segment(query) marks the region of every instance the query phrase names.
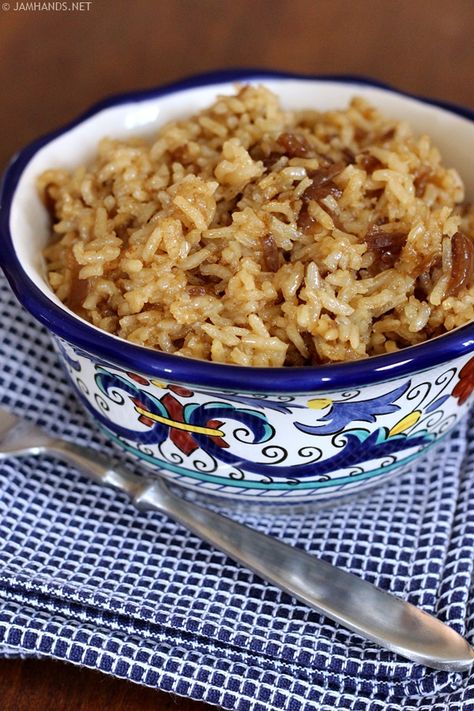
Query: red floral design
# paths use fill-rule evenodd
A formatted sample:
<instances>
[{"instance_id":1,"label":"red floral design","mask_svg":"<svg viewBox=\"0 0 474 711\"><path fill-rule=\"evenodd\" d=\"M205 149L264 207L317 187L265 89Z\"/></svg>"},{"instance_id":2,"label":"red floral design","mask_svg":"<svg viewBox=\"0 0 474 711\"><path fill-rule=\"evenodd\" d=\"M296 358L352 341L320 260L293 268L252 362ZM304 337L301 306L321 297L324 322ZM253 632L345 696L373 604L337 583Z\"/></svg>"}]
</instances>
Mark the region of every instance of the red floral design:
<instances>
[{"instance_id":1,"label":"red floral design","mask_svg":"<svg viewBox=\"0 0 474 711\"><path fill-rule=\"evenodd\" d=\"M128 371L126 373L130 378L136 382L141 385L150 385L149 380L148 380L142 376L132 372Z\"/></svg>"},{"instance_id":2,"label":"red floral design","mask_svg":"<svg viewBox=\"0 0 474 711\"><path fill-rule=\"evenodd\" d=\"M192 432L176 428L170 423L169 425L169 437L179 450L188 455L200 447L193 436ZM183 406L171 393L166 393L160 400L166 409L170 420L179 423L185 423ZM228 448L229 446L221 436L215 436L208 434L209 439L222 448ZM223 423L219 420L209 419L204 426L210 429L218 430ZM151 418L141 414L138 420L146 426L151 427L155 425L155 421ZM170 386L174 391L185 397L188 397L194 393L184 388L179 388L176 386ZM147 410L146 405L141 402L139 398L131 398L134 405L142 410Z\"/></svg>"},{"instance_id":3,"label":"red floral design","mask_svg":"<svg viewBox=\"0 0 474 711\"><path fill-rule=\"evenodd\" d=\"M466 401L474 390L474 358L471 358L464 366L459 373L459 380L452 392L453 397L458 398L458 404L461 405Z\"/></svg>"},{"instance_id":4,"label":"red floral design","mask_svg":"<svg viewBox=\"0 0 474 711\"><path fill-rule=\"evenodd\" d=\"M168 390L169 390L182 397L191 397L195 394L190 390L182 386L174 385L171 384L167 385Z\"/></svg>"},{"instance_id":5,"label":"red floral design","mask_svg":"<svg viewBox=\"0 0 474 711\"><path fill-rule=\"evenodd\" d=\"M194 395L193 391L189 390L189 389L182 386L176 385L168 384L164 387L182 397L190 397ZM137 383L143 386L149 386L151 381L142 376L133 372L127 371L126 374L130 378Z\"/></svg>"}]
</instances>

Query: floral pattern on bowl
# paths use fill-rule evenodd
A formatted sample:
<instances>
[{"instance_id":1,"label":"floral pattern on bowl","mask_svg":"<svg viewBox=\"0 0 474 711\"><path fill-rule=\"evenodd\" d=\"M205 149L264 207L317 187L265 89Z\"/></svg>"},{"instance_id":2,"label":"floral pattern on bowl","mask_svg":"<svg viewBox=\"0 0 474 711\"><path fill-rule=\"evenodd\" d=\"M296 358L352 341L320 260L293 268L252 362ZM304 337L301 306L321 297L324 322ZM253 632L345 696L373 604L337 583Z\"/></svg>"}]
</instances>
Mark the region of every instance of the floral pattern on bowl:
<instances>
[{"instance_id":1,"label":"floral pattern on bowl","mask_svg":"<svg viewBox=\"0 0 474 711\"><path fill-rule=\"evenodd\" d=\"M461 359L415 375L384 382L375 387L338 391L307 393L303 395L268 395L197 388L184 384L161 382L154 378L113 367L56 338L57 347L72 383L82 402L107 435L117 444L140 459L146 466L159 471L180 485L199 491L244 500L271 502L299 502L343 495L385 479L420 455L456 423L468 406L466 373L472 371L474 359Z\"/></svg>"}]
</instances>

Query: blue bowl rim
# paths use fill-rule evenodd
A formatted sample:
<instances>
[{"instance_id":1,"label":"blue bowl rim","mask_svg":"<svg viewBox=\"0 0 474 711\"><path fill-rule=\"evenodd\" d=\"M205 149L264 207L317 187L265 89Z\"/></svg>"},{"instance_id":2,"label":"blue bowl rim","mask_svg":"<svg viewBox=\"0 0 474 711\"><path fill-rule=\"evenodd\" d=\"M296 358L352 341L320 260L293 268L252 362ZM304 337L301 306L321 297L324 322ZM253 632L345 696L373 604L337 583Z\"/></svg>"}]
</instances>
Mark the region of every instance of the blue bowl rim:
<instances>
[{"instance_id":1,"label":"blue bowl rim","mask_svg":"<svg viewBox=\"0 0 474 711\"><path fill-rule=\"evenodd\" d=\"M136 103L197 87L250 80L282 79L339 83L379 88L452 112L474 122L474 111L452 103L423 97L397 90L385 83L361 76L347 75L313 75L254 68L248 69L243 68L203 73L154 88L115 95L95 104L91 108L69 123L33 141L13 157L3 176L0 191L0 264L14 293L22 305L51 332L80 349L125 370L138 372L149 377L191 385L251 392L292 394L353 388L376 384L432 368L474 351L474 323L470 323L451 332L417 345L392 353L344 363L299 367L253 367L223 364L177 356L139 346L97 330L52 302L31 280L24 272L15 251L9 225L11 207L21 175L35 154L48 143L104 110L121 104Z\"/></svg>"}]
</instances>

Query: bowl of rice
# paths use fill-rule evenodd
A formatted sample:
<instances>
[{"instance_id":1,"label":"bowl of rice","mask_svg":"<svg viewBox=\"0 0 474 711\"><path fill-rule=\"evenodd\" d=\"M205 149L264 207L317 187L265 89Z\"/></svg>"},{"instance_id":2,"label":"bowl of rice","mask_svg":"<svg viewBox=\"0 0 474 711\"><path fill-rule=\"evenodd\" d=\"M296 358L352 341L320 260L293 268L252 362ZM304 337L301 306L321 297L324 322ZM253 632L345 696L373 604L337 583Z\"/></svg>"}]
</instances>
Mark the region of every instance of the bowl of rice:
<instances>
[{"instance_id":1,"label":"bowl of rice","mask_svg":"<svg viewBox=\"0 0 474 711\"><path fill-rule=\"evenodd\" d=\"M138 459L146 476L162 475L187 494L218 502L274 505L321 503L379 484L400 473L455 426L470 405L474 384L474 211L467 198L474 193L474 168L469 149L474 144L474 114L469 110L407 95L372 81L345 77L309 77L262 71L242 71L203 75L153 90L109 98L67 126L34 142L14 158L4 177L1 193L0 263L19 301L50 331L60 360L82 405L111 440Z\"/></svg>"}]
</instances>

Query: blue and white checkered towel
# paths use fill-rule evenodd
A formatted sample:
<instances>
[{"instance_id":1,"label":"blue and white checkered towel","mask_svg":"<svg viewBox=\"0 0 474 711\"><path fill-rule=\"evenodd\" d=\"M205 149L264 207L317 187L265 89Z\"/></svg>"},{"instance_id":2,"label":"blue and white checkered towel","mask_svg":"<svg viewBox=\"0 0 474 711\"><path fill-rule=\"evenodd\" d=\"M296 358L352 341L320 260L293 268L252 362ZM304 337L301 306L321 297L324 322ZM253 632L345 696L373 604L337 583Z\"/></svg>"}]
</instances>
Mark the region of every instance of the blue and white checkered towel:
<instances>
[{"instance_id":1,"label":"blue and white checkered towel","mask_svg":"<svg viewBox=\"0 0 474 711\"><path fill-rule=\"evenodd\" d=\"M258 578L162 515L137 512L125 497L91 483L74 470L47 457L4 461L0 467L0 654L52 657L237 711L263 710L440 711L474 708L474 676L430 670L382 650L323 617ZM471 581L474 561L474 448L473 423L466 422L400 480L346 504L304 516L239 515L240 520L366 578L433 613L473 641L474 613ZM102 450L112 447L92 428L67 385L45 333L18 306L0 278L0 404L43 425L50 431Z\"/></svg>"}]
</instances>

